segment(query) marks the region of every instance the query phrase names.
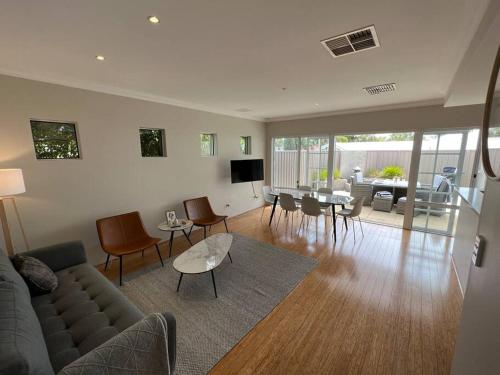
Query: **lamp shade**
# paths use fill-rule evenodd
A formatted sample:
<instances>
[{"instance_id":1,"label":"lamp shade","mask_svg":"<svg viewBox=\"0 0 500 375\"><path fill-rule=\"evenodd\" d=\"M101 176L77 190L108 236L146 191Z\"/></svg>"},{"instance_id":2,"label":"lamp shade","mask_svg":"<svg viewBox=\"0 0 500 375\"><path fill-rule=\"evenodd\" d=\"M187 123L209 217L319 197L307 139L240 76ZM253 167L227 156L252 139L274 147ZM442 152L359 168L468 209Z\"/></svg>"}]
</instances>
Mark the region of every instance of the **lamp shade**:
<instances>
[{"instance_id":1,"label":"lamp shade","mask_svg":"<svg viewBox=\"0 0 500 375\"><path fill-rule=\"evenodd\" d=\"M21 169L0 169L0 197L6 197L23 193L26 191L24 181L23 174Z\"/></svg>"}]
</instances>

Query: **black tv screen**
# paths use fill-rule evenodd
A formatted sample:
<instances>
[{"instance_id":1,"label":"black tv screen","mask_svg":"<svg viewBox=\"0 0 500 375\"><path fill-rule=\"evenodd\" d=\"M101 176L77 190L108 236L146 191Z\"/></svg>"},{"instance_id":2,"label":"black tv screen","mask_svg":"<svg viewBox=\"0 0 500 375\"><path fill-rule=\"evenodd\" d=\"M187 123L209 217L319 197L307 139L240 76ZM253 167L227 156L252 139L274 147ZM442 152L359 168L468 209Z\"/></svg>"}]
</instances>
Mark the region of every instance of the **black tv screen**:
<instances>
[{"instance_id":1,"label":"black tv screen","mask_svg":"<svg viewBox=\"0 0 500 375\"><path fill-rule=\"evenodd\" d=\"M244 160L231 160L231 183L238 183L264 180L263 159L246 159Z\"/></svg>"}]
</instances>

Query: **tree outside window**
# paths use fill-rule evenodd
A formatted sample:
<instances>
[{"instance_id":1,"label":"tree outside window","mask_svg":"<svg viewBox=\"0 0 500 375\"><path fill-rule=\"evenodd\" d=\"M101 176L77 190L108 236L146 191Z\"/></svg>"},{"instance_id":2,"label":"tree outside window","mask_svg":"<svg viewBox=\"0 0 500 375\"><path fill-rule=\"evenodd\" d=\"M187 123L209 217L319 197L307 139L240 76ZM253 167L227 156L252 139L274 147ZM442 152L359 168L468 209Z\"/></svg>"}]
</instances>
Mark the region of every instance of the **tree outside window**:
<instances>
[{"instance_id":1,"label":"tree outside window","mask_svg":"<svg viewBox=\"0 0 500 375\"><path fill-rule=\"evenodd\" d=\"M34 144L35 154L37 159L76 159L80 158L80 154L75 123L30 120L32 135Z\"/></svg>"}]
</instances>

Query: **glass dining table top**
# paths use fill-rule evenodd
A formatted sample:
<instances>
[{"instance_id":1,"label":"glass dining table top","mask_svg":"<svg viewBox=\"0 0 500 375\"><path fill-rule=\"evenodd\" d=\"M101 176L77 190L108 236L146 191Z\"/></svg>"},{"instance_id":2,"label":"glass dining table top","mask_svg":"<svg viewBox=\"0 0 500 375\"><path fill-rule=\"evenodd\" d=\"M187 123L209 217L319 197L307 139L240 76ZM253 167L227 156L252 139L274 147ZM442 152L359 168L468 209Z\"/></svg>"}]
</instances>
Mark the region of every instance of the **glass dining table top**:
<instances>
[{"instance_id":1,"label":"glass dining table top","mask_svg":"<svg viewBox=\"0 0 500 375\"><path fill-rule=\"evenodd\" d=\"M318 199L319 202L325 204L344 205L350 203L354 198L350 196L350 193L345 191L335 191L334 190L332 194L320 193L316 191L307 191L290 188L273 188L269 195L277 196L281 193L291 194L296 201L301 201L304 195L312 197Z\"/></svg>"}]
</instances>

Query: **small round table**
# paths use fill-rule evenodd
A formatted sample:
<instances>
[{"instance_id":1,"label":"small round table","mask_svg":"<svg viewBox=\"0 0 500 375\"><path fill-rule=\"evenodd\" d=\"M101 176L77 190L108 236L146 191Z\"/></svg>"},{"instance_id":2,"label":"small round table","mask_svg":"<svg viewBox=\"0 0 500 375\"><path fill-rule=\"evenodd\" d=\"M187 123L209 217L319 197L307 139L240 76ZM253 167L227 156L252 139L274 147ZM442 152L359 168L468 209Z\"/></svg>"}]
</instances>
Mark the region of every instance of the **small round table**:
<instances>
[{"instance_id":1,"label":"small round table","mask_svg":"<svg viewBox=\"0 0 500 375\"><path fill-rule=\"evenodd\" d=\"M193 222L190 220L186 220L182 219L184 220L179 220L179 224L176 226L170 226L165 222L162 223L158 225L158 229L162 231L170 232L169 251L169 258L171 255L173 245L174 233L177 231L182 231L184 235L188 241L191 246L193 246L192 242L190 241L189 237L186 232L186 230L191 228L193 226Z\"/></svg>"}]
</instances>

